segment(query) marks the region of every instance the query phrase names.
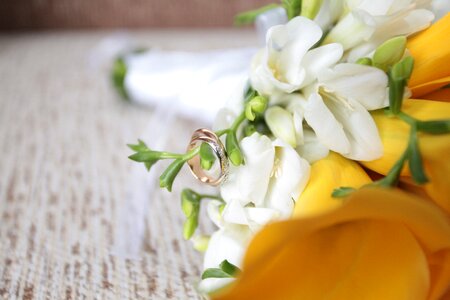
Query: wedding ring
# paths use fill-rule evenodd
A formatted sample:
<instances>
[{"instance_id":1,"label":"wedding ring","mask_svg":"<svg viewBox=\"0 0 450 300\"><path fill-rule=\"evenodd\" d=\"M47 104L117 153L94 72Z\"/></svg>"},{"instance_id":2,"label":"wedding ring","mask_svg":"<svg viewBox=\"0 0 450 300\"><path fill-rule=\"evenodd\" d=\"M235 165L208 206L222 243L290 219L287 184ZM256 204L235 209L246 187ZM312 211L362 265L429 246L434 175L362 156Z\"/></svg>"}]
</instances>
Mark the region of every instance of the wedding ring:
<instances>
[{"instance_id":1,"label":"wedding ring","mask_svg":"<svg viewBox=\"0 0 450 300\"><path fill-rule=\"evenodd\" d=\"M189 144L186 151L189 151L200 146L201 143L207 143L211 148L219 161L220 168L220 172L217 178L215 178L209 175L201 168L200 161L200 155L197 155L191 159L187 161L188 164L193 176L202 182L214 186L221 184L226 178L228 173L229 164L224 145L223 144L215 133L207 129L202 128L195 131L192 136Z\"/></svg>"}]
</instances>

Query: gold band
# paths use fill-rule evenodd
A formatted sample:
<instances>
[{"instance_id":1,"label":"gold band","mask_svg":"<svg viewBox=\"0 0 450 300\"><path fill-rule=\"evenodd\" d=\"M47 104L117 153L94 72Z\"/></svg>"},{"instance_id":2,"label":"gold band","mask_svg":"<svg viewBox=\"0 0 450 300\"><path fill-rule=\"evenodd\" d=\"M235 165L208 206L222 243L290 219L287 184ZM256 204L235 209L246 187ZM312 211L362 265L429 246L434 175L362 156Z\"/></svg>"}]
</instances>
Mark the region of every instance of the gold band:
<instances>
[{"instance_id":1,"label":"gold band","mask_svg":"<svg viewBox=\"0 0 450 300\"><path fill-rule=\"evenodd\" d=\"M204 142L208 144L211 148L219 160L220 168L220 172L218 177L214 178L205 173L200 164L200 156L198 155L187 161L193 176L202 182L214 186L216 186L223 182L226 178L228 173L229 164L224 145L223 144L215 133L207 129L202 128L195 131L192 136L190 142L186 151L190 151Z\"/></svg>"}]
</instances>

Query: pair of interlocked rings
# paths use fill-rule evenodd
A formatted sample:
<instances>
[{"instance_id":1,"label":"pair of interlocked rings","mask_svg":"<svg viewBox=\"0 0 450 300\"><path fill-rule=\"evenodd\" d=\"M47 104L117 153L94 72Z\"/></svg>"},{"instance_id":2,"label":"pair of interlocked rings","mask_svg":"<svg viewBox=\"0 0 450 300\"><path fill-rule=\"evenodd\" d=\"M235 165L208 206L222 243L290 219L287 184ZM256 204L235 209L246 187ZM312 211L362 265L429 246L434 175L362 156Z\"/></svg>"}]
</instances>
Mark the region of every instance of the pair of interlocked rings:
<instances>
[{"instance_id":1,"label":"pair of interlocked rings","mask_svg":"<svg viewBox=\"0 0 450 300\"><path fill-rule=\"evenodd\" d=\"M213 186L217 186L226 180L228 174L229 164L228 159L225 148L219 137L213 132L207 129L202 128L195 131L192 136L189 144L186 151L190 151L195 148L200 146L202 142L203 143L207 143L211 148L219 161L220 169L219 175L217 177L213 177L205 172L201 167L200 162L200 155L196 155L191 159L187 161L188 164L193 176L202 182Z\"/></svg>"}]
</instances>

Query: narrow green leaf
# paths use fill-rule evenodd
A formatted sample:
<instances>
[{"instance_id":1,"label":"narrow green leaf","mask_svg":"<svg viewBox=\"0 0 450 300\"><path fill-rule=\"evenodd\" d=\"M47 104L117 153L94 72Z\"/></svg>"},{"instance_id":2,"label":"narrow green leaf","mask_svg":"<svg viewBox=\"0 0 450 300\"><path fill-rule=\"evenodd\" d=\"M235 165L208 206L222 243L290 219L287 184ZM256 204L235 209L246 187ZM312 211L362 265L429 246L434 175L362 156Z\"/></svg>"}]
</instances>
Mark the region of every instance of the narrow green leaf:
<instances>
[{"instance_id":1,"label":"narrow green leaf","mask_svg":"<svg viewBox=\"0 0 450 300\"><path fill-rule=\"evenodd\" d=\"M280 5L273 3L272 3L257 9L252 10L241 13L235 16L234 21L234 25L239 26L246 25L254 23L257 17L261 14L267 11L275 8L280 7Z\"/></svg>"},{"instance_id":2,"label":"narrow green leaf","mask_svg":"<svg viewBox=\"0 0 450 300\"><path fill-rule=\"evenodd\" d=\"M219 266L221 270L222 270L226 273L234 277L238 275L241 271L238 267L232 264L226 260L224 260Z\"/></svg>"},{"instance_id":3,"label":"narrow green leaf","mask_svg":"<svg viewBox=\"0 0 450 300\"><path fill-rule=\"evenodd\" d=\"M450 133L450 120L435 120L433 121L417 121L417 130L419 131L428 133L433 134L441 134Z\"/></svg>"},{"instance_id":4,"label":"narrow green leaf","mask_svg":"<svg viewBox=\"0 0 450 300\"><path fill-rule=\"evenodd\" d=\"M421 184L428 182L428 179L423 168L423 165L417 138L417 132L415 127L412 127L410 132L409 149L409 166L411 173L412 177L416 183Z\"/></svg>"},{"instance_id":5,"label":"narrow green leaf","mask_svg":"<svg viewBox=\"0 0 450 300\"><path fill-rule=\"evenodd\" d=\"M205 270L202 275L202 280L209 278L231 278L233 277L222 270L218 268L209 268Z\"/></svg>"},{"instance_id":6,"label":"narrow green leaf","mask_svg":"<svg viewBox=\"0 0 450 300\"><path fill-rule=\"evenodd\" d=\"M341 188L334 189L332 193L332 197L339 198L345 197L349 195L355 191L356 191L356 189L351 187L339 187Z\"/></svg>"},{"instance_id":7,"label":"narrow green leaf","mask_svg":"<svg viewBox=\"0 0 450 300\"><path fill-rule=\"evenodd\" d=\"M180 158L175 160L174 160L163 173L160 177L159 179L161 188L167 188L168 191L171 192L173 183L175 178L176 177L183 166L185 162L186 161Z\"/></svg>"},{"instance_id":8,"label":"narrow green leaf","mask_svg":"<svg viewBox=\"0 0 450 300\"><path fill-rule=\"evenodd\" d=\"M133 160L137 162L154 162L160 159L161 159L161 152L149 150L150 151L138 152L129 156L129 159Z\"/></svg>"},{"instance_id":9,"label":"narrow green leaf","mask_svg":"<svg viewBox=\"0 0 450 300\"><path fill-rule=\"evenodd\" d=\"M289 20L300 15L302 7L302 0L282 0L282 4L285 9Z\"/></svg>"}]
</instances>

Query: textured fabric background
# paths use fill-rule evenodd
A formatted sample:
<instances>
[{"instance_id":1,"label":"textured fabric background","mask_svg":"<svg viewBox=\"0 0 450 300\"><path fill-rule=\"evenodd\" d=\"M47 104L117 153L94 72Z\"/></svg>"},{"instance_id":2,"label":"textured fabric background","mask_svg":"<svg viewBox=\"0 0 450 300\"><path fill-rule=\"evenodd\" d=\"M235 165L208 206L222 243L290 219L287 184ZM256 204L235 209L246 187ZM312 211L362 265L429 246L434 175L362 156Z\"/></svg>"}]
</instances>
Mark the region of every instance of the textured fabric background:
<instances>
[{"instance_id":1,"label":"textured fabric background","mask_svg":"<svg viewBox=\"0 0 450 300\"><path fill-rule=\"evenodd\" d=\"M172 27L199 26L203 27L216 26L231 26L236 13L255 8L275 1L267 0L74 0L2 0L0 4L0 29L72 28L125 27Z\"/></svg>"},{"instance_id":2,"label":"textured fabric background","mask_svg":"<svg viewBox=\"0 0 450 300\"><path fill-rule=\"evenodd\" d=\"M111 88L105 70L89 68L87 62L90 51L106 33L65 32L0 36L0 299L199 299L195 289L195 281L201 273L201 257L181 235L182 215L179 203L180 188L195 183L186 169L175 183L173 194L158 189L156 180L141 167L129 161L127 157L131 152L124 146L142 136L160 137L155 111L133 106L118 99ZM136 32L133 37L150 45L158 45L165 49L200 49L256 45L256 37L249 31L166 31ZM162 129L168 133L167 147L175 151L183 150L193 129L203 125L176 118ZM211 231L211 225L202 222L201 231Z\"/></svg>"}]
</instances>

